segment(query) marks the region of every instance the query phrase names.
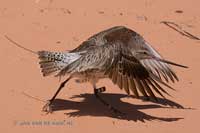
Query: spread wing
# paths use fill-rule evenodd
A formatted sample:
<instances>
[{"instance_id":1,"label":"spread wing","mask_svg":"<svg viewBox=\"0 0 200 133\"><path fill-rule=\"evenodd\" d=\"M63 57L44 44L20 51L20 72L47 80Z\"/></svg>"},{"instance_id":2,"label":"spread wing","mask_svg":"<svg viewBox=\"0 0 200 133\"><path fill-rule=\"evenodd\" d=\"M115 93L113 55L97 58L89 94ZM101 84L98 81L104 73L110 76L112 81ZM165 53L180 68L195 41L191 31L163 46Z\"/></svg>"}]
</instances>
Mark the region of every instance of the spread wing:
<instances>
[{"instance_id":1,"label":"spread wing","mask_svg":"<svg viewBox=\"0 0 200 133\"><path fill-rule=\"evenodd\" d=\"M115 43L112 47L115 47L111 50L115 49L114 52L110 50L110 54L113 58L113 60L110 59L110 65L106 65L108 66L105 72L106 75L112 80L114 84L118 84L119 88L123 89L128 93L126 94L130 94L130 90L137 98L139 98L139 94L141 94L148 98L150 96L156 99L155 92L159 94L163 97L165 96L161 93L165 93L169 95L161 86L162 85L166 86L167 87L173 89L173 88L166 84L166 83L162 81L162 79L150 71L149 71L148 67L143 65L139 59L132 55L129 49L121 48L125 44L116 42Z\"/></svg>"},{"instance_id":2,"label":"spread wing","mask_svg":"<svg viewBox=\"0 0 200 133\"><path fill-rule=\"evenodd\" d=\"M112 65L107 72L107 73L114 83L118 85L121 89L123 88L129 95L131 89L137 98L139 95L138 91L146 97L150 96L156 98L153 92L156 92L162 96L162 92L169 94L160 86L161 84L167 87L173 89L163 81L164 78L167 83L170 79L173 83L176 79L178 82L178 77L169 65L173 65L181 67L187 68L186 66L180 65L176 63L163 59L158 52L154 49L144 40L142 36L131 30L124 27L119 30L113 32L104 36L104 37L108 42L112 42L112 45L119 46L121 51L121 56ZM120 44L115 43L120 41Z\"/></svg>"},{"instance_id":3,"label":"spread wing","mask_svg":"<svg viewBox=\"0 0 200 133\"><path fill-rule=\"evenodd\" d=\"M63 76L65 73L69 73L93 71L97 71L102 72L112 80L114 84L117 84L120 88L125 90L129 95L131 90L137 98L141 94L148 98L150 96L156 99L155 92L164 97L162 93L165 93L169 95L162 87L163 86L174 89L164 82L163 79L168 82L170 80L173 82L179 79L175 73L168 64L179 66L182 67L187 67L166 60L161 57L159 53L148 44L140 35L133 31L125 27L115 27L95 35L94 37L95 39L92 38L90 39L96 41L90 44L87 43L81 46L74 50L74 52L87 50L80 58L69 65L58 74Z\"/></svg>"}]
</instances>

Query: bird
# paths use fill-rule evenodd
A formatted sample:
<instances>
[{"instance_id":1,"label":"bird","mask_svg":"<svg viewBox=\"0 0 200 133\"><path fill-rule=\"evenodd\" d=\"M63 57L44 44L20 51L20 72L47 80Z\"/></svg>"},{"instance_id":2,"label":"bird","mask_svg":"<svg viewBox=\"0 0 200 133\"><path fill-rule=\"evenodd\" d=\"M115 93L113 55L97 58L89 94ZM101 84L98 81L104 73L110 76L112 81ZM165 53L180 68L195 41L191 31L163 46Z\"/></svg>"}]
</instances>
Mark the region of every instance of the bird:
<instances>
[{"instance_id":1,"label":"bird","mask_svg":"<svg viewBox=\"0 0 200 133\"><path fill-rule=\"evenodd\" d=\"M86 40L82 42L79 46L71 50L62 52L52 52L43 50L38 52L39 62L43 76L48 76L52 75L56 77L66 77L66 80L60 84L59 88L53 96L46 104L43 108L43 111L49 113L53 112L52 105L57 95L60 91L70 79L74 78L77 83L82 83L89 82L93 86L94 92L95 97L106 106L113 112L122 114L122 112L111 105L100 96L99 94L105 91L107 87L97 87L96 85L99 80L104 79L109 79L121 89L125 91L129 95L133 95L138 99L142 96L146 97L147 101L150 97L157 101L157 95L159 95L165 99L165 95L170 95L164 87L174 89L167 83L170 82L174 83L179 80L179 79L175 72L171 67L171 65L180 67L184 68L188 68L188 67L165 59L138 33L131 29L125 26L114 26L98 33L93 35Z\"/></svg>"}]
</instances>

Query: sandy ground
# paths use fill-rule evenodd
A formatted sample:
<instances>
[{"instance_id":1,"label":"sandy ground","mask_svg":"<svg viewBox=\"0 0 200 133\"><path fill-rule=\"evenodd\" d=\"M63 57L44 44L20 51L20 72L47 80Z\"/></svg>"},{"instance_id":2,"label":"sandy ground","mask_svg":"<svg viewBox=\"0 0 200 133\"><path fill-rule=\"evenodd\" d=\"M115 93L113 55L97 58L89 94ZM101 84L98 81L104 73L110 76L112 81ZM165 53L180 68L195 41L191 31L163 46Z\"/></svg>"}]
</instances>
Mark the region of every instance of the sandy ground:
<instances>
[{"instance_id":1,"label":"sandy ground","mask_svg":"<svg viewBox=\"0 0 200 133\"><path fill-rule=\"evenodd\" d=\"M200 42L184 37L175 31L160 23L162 20L172 21L180 25L189 32L200 36L200 15L199 0L133 0L103 0L99 1L91 0L14 0L0 0L0 55L1 65L0 69L1 87L0 99L1 112L0 129L4 132L69 132L94 132L98 133L105 132L152 132L157 133L164 132L180 132L184 133L193 132L198 132L198 124L200 116L199 90ZM24 46L36 51L41 50L63 51L74 48L91 35L105 29L117 25L124 25L135 30L142 35L166 58L189 66L189 69L174 68L180 77L180 82L172 85L177 91L169 91L174 97L168 97L169 100L160 99L159 103L151 102L146 102L132 98L128 98L118 87L113 85L111 81L107 80L102 80L98 85L107 87L107 92L102 96L108 101L122 111L128 114L126 117L118 118L113 115L98 101L94 98L92 86L88 84L77 84L72 80L62 91L57 98L55 107L56 111L52 114L48 115L44 115L41 111L42 106L46 103L30 97L31 96L44 100L50 99L59 85L59 80L53 77L44 78L40 72L37 56L28 52L18 48L10 43L3 35L7 35ZM181 106L195 109L176 109ZM178 10L184 11L181 13L176 11Z\"/></svg>"}]
</instances>

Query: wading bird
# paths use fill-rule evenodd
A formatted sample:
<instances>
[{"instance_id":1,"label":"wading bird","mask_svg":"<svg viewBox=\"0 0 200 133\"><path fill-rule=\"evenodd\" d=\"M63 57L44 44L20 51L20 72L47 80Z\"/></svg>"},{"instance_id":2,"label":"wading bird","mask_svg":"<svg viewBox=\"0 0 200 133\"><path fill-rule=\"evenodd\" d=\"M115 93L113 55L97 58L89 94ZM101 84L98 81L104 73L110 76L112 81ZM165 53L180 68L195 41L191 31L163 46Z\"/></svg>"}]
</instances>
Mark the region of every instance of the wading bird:
<instances>
[{"instance_id":1,"label":"wading bird","mask_svg":"<svg viewBox=\"0 0 200 133\"><path fill-rule=\"evenodd\" d=\"M64 52L59 52L39 51L38 53L40 61L39 63L42 70L43 76L56 75L54 76L58 77L64 76L68 78L63 82L61 84L57 91L54 95L43 108L43 111L48 112L52 112L52 105L57 95L60 91L71 78L75 78L78 83L86 82L90 82L93 86L94 90L94 94L96 97L98 99L111 110L115 113L123 113L118 110L112 106L100 97L99 93L105 91L105 87L98 88L96 84L99 80L103 78L107 78L111 79L113 83L118 85L119 88L125 90L126 94L130 94L130 90L138 99L140 94L147 98L151 97L156 100L155 92L164 97L163 93L168 94L166 90L164 90L162 86L165 86L172 89L167 83L170 79L173 82L178 81L178 77L169 65L173 65L181 67L188 68L186 66L180 65L164 59L161 56L148 42L143 39L143 37L134 31L126 27L122 26L116 26L98 33L89 38L76 48L70 51Z\"/></svg>"}]
</instances>

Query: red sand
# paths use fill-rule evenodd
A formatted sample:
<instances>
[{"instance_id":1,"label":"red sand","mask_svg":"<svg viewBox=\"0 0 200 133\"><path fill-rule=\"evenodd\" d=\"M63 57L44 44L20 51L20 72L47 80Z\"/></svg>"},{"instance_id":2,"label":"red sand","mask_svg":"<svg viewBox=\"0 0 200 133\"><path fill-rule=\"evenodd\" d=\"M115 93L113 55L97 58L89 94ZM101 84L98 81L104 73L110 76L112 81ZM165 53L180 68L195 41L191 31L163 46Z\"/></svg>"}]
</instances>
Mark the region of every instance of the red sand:
<instances>
[{"instance_id":1,"label":"red sand","mask_svg":"<svg viewBox=\"0 0 200 133\"><path fill-rule=\"evenodd\" d=\"M99 1L89 0L80 1L76 0L2 0L0 3L0 28L1 86L0 100L1 112L0 128L2 132L50 132L91 132L100 133L104 131L117 133L120 132L155 132L179 132L184 133L193 132L197 132L200 113L199 109L200 105L199 100L199 80L200 54L199 56L200 46L199 41L189 39L170 29L159 22L165 20L175 22L191 33L200 36L200 22L199 9L200 0L194 0L187 1L179 0L170 0L166 1L156 0L103 0ZM196 108L194 109L178 109L167 106L163 106L163 101L159 104L151 102L144 102L140 100L125 97L125 92L115 86L108 80L104 80L99 83L99 86L106 86L107 90L104 96L105 99L127 114L127 118L116 118L100 103L94 98L92 86L88 84L77 84L72 80L62 91L57 98L58 108L54 113L49 115L44 115L40 110L45 103L29 97L26 94L45 100L50 99L59 85L59 80L52 77L44 78L40 72L38 61L36 56L12 45L3 35L7 35L24 46L33 50L45 50L60 51L74 48L91 35L105 29L117 25L124 25L135 30L142 35L166 58L189 66L189 69L174 68L180 77L180 81L172 86L178 91L168 91L174 96L167 98L187 108ZM76 95L80 96L75 98L70 98ZM175 11L181 9L182 13ZM172 118L184 118L178 120ZM165 122L168 120L175 120L170 122Z\"/></svg>"}]
</instances>

